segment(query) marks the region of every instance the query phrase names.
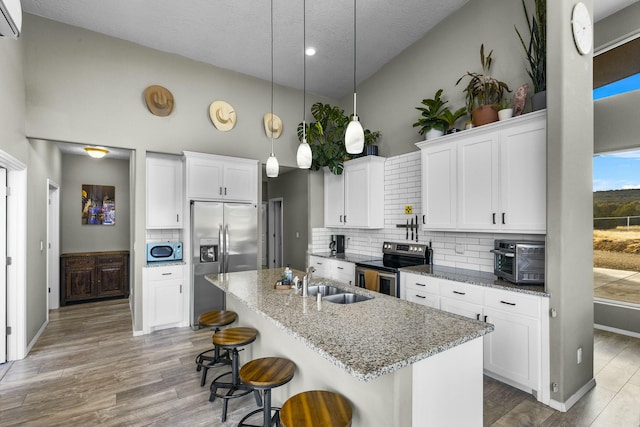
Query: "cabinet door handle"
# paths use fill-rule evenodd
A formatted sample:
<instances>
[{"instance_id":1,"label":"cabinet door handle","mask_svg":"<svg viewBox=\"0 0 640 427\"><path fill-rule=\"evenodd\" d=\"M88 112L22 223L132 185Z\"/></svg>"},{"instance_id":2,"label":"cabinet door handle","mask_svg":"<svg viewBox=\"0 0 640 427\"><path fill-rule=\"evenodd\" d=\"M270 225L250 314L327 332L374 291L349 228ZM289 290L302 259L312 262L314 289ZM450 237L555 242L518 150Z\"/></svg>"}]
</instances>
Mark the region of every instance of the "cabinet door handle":
<instances>
[{"instance_id":1,"label":"cabinet door handle","mask_svg":"<svg viewBox=\"0 0 640 427\"><path fill-rule=\"evenodd\" d=\"M180 285L180 292L178 293L182 294L182 285Z\"/></svg>"},{"instance_id":2,"label":"cabinet door handle","mask_svg":"<svg viewBox=\"0 0 640 427\"><path fill-rule=\"evenodd\" d=\"M316 262L317 265L321 265L324 263L320 262Z\"/></svg>"},{"instance_id":3,"label":"cabinet door handle","mask_svg":"<svg viewBox=\"0 0 640 427\"><path fill-rule=\"evenodd\" d=\"M503 304L509 305L512 306L516 306L516 303L513 303L501 300L500 302Z\"/></svg>"},{"instance_id":4,"label":"cabinet door handle","mask_svg":"<svg viewBox=\"0 0 640 427\"><path fill-rule=\"evenodd\" d=\"M347 221L347 217L348 216L344 215L344 222L346 225Z\"/></svg>"},{"instance_id":5,"label":"cabinet door handle","mask_svg":"<svg viewBox=\"0 0 640 427\"><path fill-rule=\"evenodd\" d=\"M480 318L480 314L478 313L476 316L476 320L478 320L479 322Z\"/></svg>"},{"instance_id":6,"label":"cabinet door handle","mask_svg":"<svg viewBox=\"0 0 640 427\"><path fill-rule=\"evenodd\" d=\"M337 269L341 270L345 270L344 269L343 267L337 267Z\"/></svg>"},{"instance_id":7,"label":"cabinet door handle","mask_svg":"<svg viewBox=\"0 0 640 427\"><path fill-rule=\"evenodd\" d=\"M176 217L176 222L179 222L179 214L177 214Z\"/></svg>"},{"instance_id":8,"label":"cabinet door handle","mask_svg":"<svg viewBox=\"0 0 640 427\"><path fill-rule=\"evenodd\" d=\"M222 195L222 187L219 187L219 195Z\"/></svg>"},{"instance_id":9,"label":"cabinet door handle","mask_svg":"<svg viewBox=\"0 0 640 427\"><path fill-rule=\"evenodd\" d=\"M495 226L496 223L496 214L494 213L492 213L492 221Z\"/></svg>"},{"instance_id":10,"label":"cabinet door handle","mask_svg":"<svg viewBox=\"0 0 640 427\"><path fill-rule=\"evenodd\" d=\"M423 225L426 224L426 216L424 213L422 216L422 223Z\"/></svg>"},{"instance_id":11,"label":"cabinet door handle","mask_svg":"<svg viewBox=\"0 0 640 427\"><path fill-rule=\"evenodd\" d=\"M484 317L484 321L486 324L488 317L488 315L485 315Z\"/></svg>"},{"instance_id":12,"label":"cabinet door handle","mask_svg":"<svg viewBox=\"0 0 640 427\"><path fill-rule=\"evenodd\" d=\"M426 299L426 296L424 296L416 294L415 296L422 299Z\"/></svg>"},{"instance_id":13,"label":"cabinet door handle","mask_svg":"<svg viewBox=\"0 0 640 427\"><path fill-rule=\"evenodd\" d=\"M416 281L416 285L419 286L426 287L426 285L421 283L417 283Z\"/></svg>"},{"instance_id":14,"label":"cabinet door handle","mask_svg":"<svg viewBox=\"0 0 640 427\"><path fill-rule=\"evenodd\" d=\"M342 223L343 221L343 215L340 215L340 217L339 222Z\"/></svg>"},{"instance_id":15,"label":"cabinet door handle","mask_svg":"<svg viewBox=\"0 0 640 427\"><path fill-rule=\"evenodd\" d=\"M162 273L163 276L168 276L174 274L170 272L167 273Z\"/></svg>"},{"instance_id":16,"label":"cabinet door handle","mask_svg":"<svg viewBox=\"0 0 640 427\"><path fill-rule=\"evenodd\" d=\"M502 224L506 224L505 219L505 215L506 215L503 211L502 216Z\"/></svg>"},{"instance_id":17,"label":"cabinet door handle","mask_svg":"<svg viewBox=\"0 0 640 427\"><path fill-rule=\"evenodd\" d=\"M454 294L462 295L466 295L466 294L465 292L453 291Z\"/></svg>"},{"instance_id":18,"label":"cabinet door handle","mask_svg":"<svg viewBox=\"0 0 640 427\"><path fill-rule=\"evenodd\" d=\"M224 187L224 194L226 197L227 193L227 187Z\"/></svg>"}]
</instances>

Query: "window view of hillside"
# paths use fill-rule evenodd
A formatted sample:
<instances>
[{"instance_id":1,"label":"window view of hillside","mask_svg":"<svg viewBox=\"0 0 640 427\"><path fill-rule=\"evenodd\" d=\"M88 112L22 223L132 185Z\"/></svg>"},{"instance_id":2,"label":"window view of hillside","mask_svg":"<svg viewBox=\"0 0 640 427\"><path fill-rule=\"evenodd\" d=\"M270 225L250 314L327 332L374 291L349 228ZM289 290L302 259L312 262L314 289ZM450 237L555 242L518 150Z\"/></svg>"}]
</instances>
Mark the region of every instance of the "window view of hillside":
<instances>
[{"instance_id":1,"label":"window view of hillside","mask_svg":"<svg viewBox=\"0 0 640 427\"><path fill-rule=\"evenodd\" d=\"M594 257L594 297L632 304L640 304L640 151L594 156L594 182L593 205L594 229L593 235Z\"/></svg>"}]
</instances>

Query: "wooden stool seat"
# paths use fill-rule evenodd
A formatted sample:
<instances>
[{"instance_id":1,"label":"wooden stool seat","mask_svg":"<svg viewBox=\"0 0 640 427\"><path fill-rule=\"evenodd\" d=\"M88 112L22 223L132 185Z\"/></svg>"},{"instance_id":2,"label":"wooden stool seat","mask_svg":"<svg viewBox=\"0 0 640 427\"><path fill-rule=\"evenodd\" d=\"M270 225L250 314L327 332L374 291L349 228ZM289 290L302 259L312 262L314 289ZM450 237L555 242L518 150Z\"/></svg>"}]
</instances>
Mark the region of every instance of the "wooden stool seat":
<instances>
[{"instance_id":1,"label":"wooden stool seat","mask_svg":"<svg viewBox=\"0 0 640 427\"><path fill-rule=\"evenodd\" d=\"M263 412L263 427L270 427L274 422L279 426L279 408L275 408L271 406L271 389L286 384L293 378L295 369L295 364L288 359L276 357L268 357L253 360L245 364L240 370L240 378L242 382L255 388L263 390L263 407L253 411L243 417L238 426L253 426L245 423L247 419L258 413ZM275 410L274 416L271 415L272 410Z\"/></svg>"},{"instance_id":2,"label":"wooden stool seat","mask_svg":"<svg viewBox=\"0 0 640 427\"><path fill-rule=\"evenodd\" d=\"M201 386L205 385L208 369L231 364L231 357L228 351L223 354L220 353L220 348L214 344L214 347L208 350L202 352L197 355L195 361L197 367L197 371L203 370L201 378ZM214 335L220 332L220 327L228 326L237 319L237 315L234 311L224 310L216 310L207 312L198 315L198 322L200 327L204 327L215 328ZM211 356L207 353L213 353Z\"/></svg>"},{"instance_id":3,"label":"wooden stool seat","mask_svg":"<svg viewBox=\"0 0 640 427\"><path fill-rule=\"evenodd\" d=\"M218 332L212 336L212 344L225 348L232 348L249 344L256 340L257 336L257 329L246 327L236 327L232 328L226 329Z\"/></svg>"},{"instance_id":4,"label":"wooden stool seat","mask_svg":"<svg viewBox=\"0 0 640 427\"><path fill-rule=\"evenodd\" d=\"M226 421L228 402L229 400L241 397L253 392L255 396L256 404L261 407L262 401L259 391L250 385L242 383L239 377L239 353L238 348L250 344L256 340L258 331L256 329L248 327L235 327L222 330L216 333L212 336L212 341L216 348L225 349L231 353L231 364L232 368L231 372L224 373L215 378L211 384L209 401L214 402L217 397L223 399L222 422ZM226 376L231 376L231 381L222 381L221 379ZM218 394L220 389L227 390L224 394Z\"/></svg>"},{"instance_id":5,"label":"wooden stool seat","mask_svg":"<svg viewBox=\"0 0 640 427\"><path fill-rule=\"evenodd\" d=\"M198 322L201 327L219 327L226 326L232 323L237 319L237 315L234 311L224 310L216 310L203 313L198 317Z\"/></svg>"},{"instance_id":6,"label":"wooden stool seat","mask_svg":"<svg viewBox=\"0 0 640 427\"><path fill-rule=\"evenodd\" d=\"M280 411L280 420L283 427L350 427L352 420L352 409L349 401L340 394L328 391L315 390L313 391L308 391L297 394L287 400L283 405Z\"/></svg>"}]
</instances>

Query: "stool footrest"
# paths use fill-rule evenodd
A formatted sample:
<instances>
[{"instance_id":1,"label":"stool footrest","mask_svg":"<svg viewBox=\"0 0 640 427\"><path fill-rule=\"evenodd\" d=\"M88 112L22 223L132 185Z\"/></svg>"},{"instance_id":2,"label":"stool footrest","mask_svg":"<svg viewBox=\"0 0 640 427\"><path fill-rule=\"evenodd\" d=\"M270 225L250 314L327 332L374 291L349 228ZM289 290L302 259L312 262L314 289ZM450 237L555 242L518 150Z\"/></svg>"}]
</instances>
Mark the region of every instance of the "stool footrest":
<instances>
[{"instance_id":1,"label":"stool footrest","mask_svg":"<svg viewBox=\"0 0 640 427\"><path fill-rule=\"evenodd\" d=\"M263 407L255 410L249 413L242 418L237 427L263 427L263 424L255 425L257 424L246 424L245 421L250 418L259 413L261 413L266 409ZM275 411L271 418L271 426L275 421L276 426L281 426L279 416L279 412L281 408L277 407L271 407L271 411Z\"/></svg>"}]
</instances>

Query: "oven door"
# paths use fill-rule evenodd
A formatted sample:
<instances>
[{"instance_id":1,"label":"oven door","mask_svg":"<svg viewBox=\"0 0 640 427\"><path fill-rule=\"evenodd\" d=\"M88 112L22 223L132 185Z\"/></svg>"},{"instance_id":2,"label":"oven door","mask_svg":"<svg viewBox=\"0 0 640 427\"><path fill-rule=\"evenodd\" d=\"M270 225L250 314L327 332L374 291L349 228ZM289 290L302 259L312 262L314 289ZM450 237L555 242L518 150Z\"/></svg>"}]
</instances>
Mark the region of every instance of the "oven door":
<instances>
[{"instance_id":1,"label":"oven door","mask_svg":"<svg viewBox=\"0 0 640 427\"><path fill-rule=\"evenodd\" d=\"M399 297L398 293L397 284L397 274L365 267L357 266L355 270L356 277L354 278L356 279L355 283L357 287L365 288L365 270L374 270L378 271L379 278L380 284L380 292L394 297Z\"/></svg>"},{"instance_id":2,"label":"oven door","mask_svg":"<svg viewBox=\"0 0 640 427\"><path fill-rule=\"evenodd\" d=\"M515 281L516 263L515 253L510 251L506 251L495 249L491 251L494 253L494 274L499 277L511 281Z\"/></svg>"}]
</instances>

